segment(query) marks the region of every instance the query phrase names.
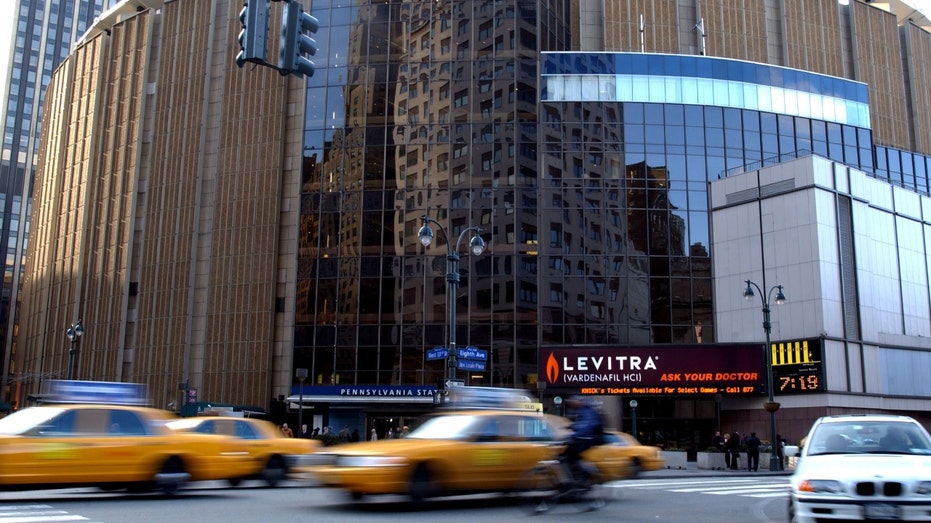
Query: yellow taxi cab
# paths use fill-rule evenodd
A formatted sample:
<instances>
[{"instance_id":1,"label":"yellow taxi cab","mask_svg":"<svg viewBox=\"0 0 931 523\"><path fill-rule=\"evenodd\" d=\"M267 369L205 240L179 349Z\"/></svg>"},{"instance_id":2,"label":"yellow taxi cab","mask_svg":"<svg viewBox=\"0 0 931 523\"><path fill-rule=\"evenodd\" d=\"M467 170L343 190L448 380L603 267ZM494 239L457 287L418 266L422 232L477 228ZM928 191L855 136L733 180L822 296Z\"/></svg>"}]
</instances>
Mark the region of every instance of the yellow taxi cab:
<instances>
[{"instance_id":1,"label":"yellow taxi cab","mask_svg":"<svg viewBox=\"0 0 931 523\"><path fill-rule=\"evenodd\" d=\"M319 449L322 444L320 440L285 437L276 425L268 421L252 418L213 416L204 416L173 420L167 424L173 430L191 433L214 434L237 438L250 457L251 467L248 475L241 478L231 478L230 483L237 486L241 479L260 479L272 487L279 485L280 481L287 478L296 469L310 464L311 455Z\"/></svg>"},{"instance_id":2,"label":"yellow taxi cab","mask_svg":"<svg viewBox=\"0 0 931 523\"><path fill-rule=\"evenodd\" d=\"M105 489L158 490L172 494L188 481L218 480L248 475L251 465L248 456L234 439L217 436L175 433L165 425L175 415L165 411L136 405L73 403L61 402L26 408L0 419L0 490L21 490L89 486ZM79 387L95 387L105 382L83 382Z\"/></svg>"},{"instance_id":3,"label":"yellow taxi cab","mask_svg":"<svg viewBox=\"0 0 931 523\"><path fill-rule=\"evenodd\" d=\"M309 469L321 485L345 490L356 500L366 495L395 494L407 495L417 505L431 496L519 490L523 476L541 461L555 458L563 448L559 433L560 418L545 416L536 410L520 409L487 408L470 410L454 410L429 417L404 438L345 444L318 453L320 464ZM591 460L591 449L582 454L582 458L598 467L601 481L621 479L629 475L630 462L628 458L605 451Z\"/></svg>"},{"instance_id":4,"label":"yellow taxi cab","mask_svg":"<svg viewBox=\"0 0 931 523\"><path fill-rule=\"evenodd\" d=\"M658 447L641 444L638 440L628 433L611 431L606 431L603 435L603 451L619 454L629 458L631 462L631 473L629 477L636 477L640 472L660 470L666 468L666 463L660 455Z\"/></svg>"},{"instance_id":5,"label":"yellow taxi cab","mask_svg":"<svg viewBox=\"0 0 931 523\"><path fill-rule=\"evenodd\" d=\"M626 479L637 477L642 471L652 471L664 469L666 465L659 452L659 448L642 444L630 434L617 431L604 431L601 437L601 444L591 449L589 458L597 462L607 456L615 457L620 456L630 459L630 465ZM568 437L569 433L568 427L570 423L568 419L552 416L552 423L557 426L560 437Z\"/></svg>"}]
</instances>

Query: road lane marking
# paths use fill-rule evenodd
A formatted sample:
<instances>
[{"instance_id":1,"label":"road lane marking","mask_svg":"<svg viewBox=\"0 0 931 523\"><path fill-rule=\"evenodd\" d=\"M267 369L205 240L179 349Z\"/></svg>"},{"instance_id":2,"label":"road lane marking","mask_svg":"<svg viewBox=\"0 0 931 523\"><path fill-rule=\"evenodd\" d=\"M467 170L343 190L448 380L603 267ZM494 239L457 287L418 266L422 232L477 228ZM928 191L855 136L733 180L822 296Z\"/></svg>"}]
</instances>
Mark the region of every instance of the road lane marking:
<instances>
[{"instance_id":1,"label":"road lane marking","mask_svg":"<svg viewBox=\"0 0 931 523\"><path fill-rule=\"evenodd\" d=\"M624 483L617 486L621 488L627 488L641 490L656 490L680 493L697 493L724 496L728 495L763 498L772 497L784 497L788 494L790 487L787 479L736 478L730 479L712 480L702 479L675 481L643 481L632 483Z\"/></svg>"},{"instance_id":2,"label":"road lane marking","mask_svg":"<svg viewBox=\"0 0 931 523\"><path fill-rule=\"evenodd\" d=\"M48 523L72 521L87 521L89 518L74 514L69 514L67 511L57 510L48 505L14 505L6 506L0 505L0 523Z\"/></svg>"}]
</instances>

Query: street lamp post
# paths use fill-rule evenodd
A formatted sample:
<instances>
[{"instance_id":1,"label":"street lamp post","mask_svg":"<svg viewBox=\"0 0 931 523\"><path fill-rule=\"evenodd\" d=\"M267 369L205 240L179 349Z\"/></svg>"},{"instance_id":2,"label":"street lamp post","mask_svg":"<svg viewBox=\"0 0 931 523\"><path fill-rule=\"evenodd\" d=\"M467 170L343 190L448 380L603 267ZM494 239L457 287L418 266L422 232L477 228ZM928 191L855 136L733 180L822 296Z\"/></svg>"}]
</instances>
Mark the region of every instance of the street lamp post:
<instances>
[{"instance_id":1,"label":"street lamp post","mask_svg":"<svg viewBox=\"0 0 931 523\"><path fill-rule=\"evenodd\" d=\"M631 409L632 417L632 435L639 441L637 430L636 421L636 416L638 404L637 400L630 400L629 404Z\"/></svg>"},{"instance_id":2,"label":"street lamp post","mask_svg":"<svg viewBox=\"0 0 931 523\"><path fill-rule=\"evenodd\" d=\"M766 369L768 400L764 405L764 410L770 413L770 438L771 446L770 471L777 471L779 467L779 459L777 455L776 426L775 414L780 405L774 401L773 378L773 358L770 337L771 332L770 305L775 290L775 304L780 305L787 301L780 285L773 286L766 295L756 283L746 279L747 286L742 296L749 301L755 296L754 287L759 292L762 303L762 311L764 316L763 327L766 338L766 342L764 351L766 356Z\"/></svg>"},{"instance_id":3,"label":"street lamp post","mask_svg":"<svg viewBox=\"0 0 931 523\"><path fill-rule=\"evenodd\" d=\"M83 335L84 331L82 320L80 319L75 323L70 325L66 332L66 335L70 342L67 378L69 380L73 380L73 374L74 360L76 352L76 344L79 338Z\"/></svg>"},{"instance_id":4,"label":"street lamp post","mask_svg":"<svg viewBox=\"0 0 931 523\"><path fill-rule=\"evenodd\" d=\"M474 233L470 241L470 252L476 256L481 255L485 248L485 243L479 234L482 229L473 225L462 230L454 247L451 245L447 231L439 222L424 214L421 218L423 223L418 235L423 246L430 246L435 235L429 224L434 223L442 233L446 241L447 253L447 273L446 278L448 286L449 338L449 345L447 357L446 374L450 379L455 379L457 363L456 358L456 298L458 286L460 281L459 268L459 252L462 241L469 231Z\"/></svg>"},{"instance_id":5,"label":"street lamp post","mask_svg":"<svg viewBox=\"0 0 931 523\"><path fill-rule=\"evenodd\" d=\"M303 384L305 380L308 376L308 368L297 368L296 371L296 376L299 382L299 410L298 431L303 431Z\"/></svg>"}]
</instances>

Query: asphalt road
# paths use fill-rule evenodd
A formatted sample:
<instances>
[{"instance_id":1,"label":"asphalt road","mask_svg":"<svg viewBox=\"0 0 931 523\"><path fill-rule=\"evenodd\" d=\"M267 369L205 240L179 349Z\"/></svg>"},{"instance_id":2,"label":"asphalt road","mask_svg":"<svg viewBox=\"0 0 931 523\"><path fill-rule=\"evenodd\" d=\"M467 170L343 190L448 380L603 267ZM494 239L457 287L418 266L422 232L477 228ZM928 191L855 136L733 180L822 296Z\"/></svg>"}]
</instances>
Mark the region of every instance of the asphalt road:
<instances>
[{"instance_id":1,"label":"asphalt road","mask_svg":"<svg viewBox=\"0 0 931 523\"><path fill-rule=\"evenodd\" d=\"M91 489L68 489L44 491L0 493L0 523L39 523L77 521L109 523L126 522L178 522L195 521L204 523L293 522L359 523L374 522L491 522L527 520L541 521L582 520L586 522L675 523L760 523L785 522L788 479L786 475L721 473L710 475L649 473L638 479L616 483L610 486L611 502L594 512L587 504L558 505L543 515L531 515L510 496L498 494L438 499L422 509L412 509L403 499L392 497L365 498L362 502L353 502L343 492L309 486L305 483L289 482L285 487L273 489L250 482L232 490L219 483L194 484L173 498L150 494L101 493Z\"/></svg>"}]
</instances>

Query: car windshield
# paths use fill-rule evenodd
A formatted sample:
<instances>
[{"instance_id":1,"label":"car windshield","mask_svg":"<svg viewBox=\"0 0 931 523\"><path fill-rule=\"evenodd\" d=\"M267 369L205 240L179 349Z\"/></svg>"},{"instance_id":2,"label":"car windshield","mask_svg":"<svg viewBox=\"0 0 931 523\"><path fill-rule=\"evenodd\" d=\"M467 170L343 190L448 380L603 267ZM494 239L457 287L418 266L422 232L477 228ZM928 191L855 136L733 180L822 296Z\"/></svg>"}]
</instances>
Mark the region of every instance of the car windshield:
<instances>
[{"instance_id":1,"label":"car windshield","mask_svg":"<svg viewBox=\"0 0 931 523\"><path fill-rule=\"evenodd\" d=\"M18 411L0 420L0 434L9 435L19 435L27 432L36 427L45 423L61 413L65 409L48 407L41 408L29 408Z\"/></svg>"},{"instance_id":2,"label":"car windshield","mask_svg":"<svg viewBox=\"0 0 931 523\"><path fill-rule=\"evenodd\" d=\"M185 418L181 419L176 419L168 421L165 423L170 429L182 431L191 431L195 430L202 420L198 418Z\"/></svg>"},{"instance_id":3,"label":"car windshield","mask_svg":"<svg viewBox=\"0 0 931 523\"><path fill-rule=\"evenodd\" d=\"M872 454L902 454L931 455L931 442L926 432L916 423L901 421L871 421L865 422L851 421L849 422L833 422L820 424L812 435L807 455L867 453Z\"/></svg>"},{"instance_id":4,"label":"car windshield","mask_svg":"<svg viewBox=\"0 0 931 523\"><path fill-rule=\"evenodd\" d=\"M406 438L421 439L462 439L468 437L471 433L470 427L477 423L479 416L471 415L447 415L430 418L417 428L410 432Z\"/></svg>"}]
</instances>

